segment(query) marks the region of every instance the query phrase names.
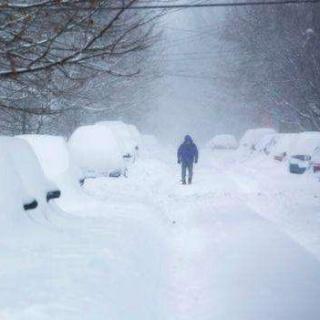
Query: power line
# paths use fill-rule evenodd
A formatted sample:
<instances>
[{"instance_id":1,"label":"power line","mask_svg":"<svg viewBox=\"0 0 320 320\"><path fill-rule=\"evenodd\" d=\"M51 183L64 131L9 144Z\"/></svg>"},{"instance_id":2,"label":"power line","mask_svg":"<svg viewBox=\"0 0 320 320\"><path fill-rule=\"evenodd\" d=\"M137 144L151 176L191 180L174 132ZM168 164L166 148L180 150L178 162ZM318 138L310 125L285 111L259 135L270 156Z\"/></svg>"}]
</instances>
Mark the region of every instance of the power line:
<instances>
[{"instance_id":1,"label":"power line","mask_svg":"<svg viewBox=\"0 0 320 320\"><path fill-rule=\"evenodd\" d=\"M265 1L250 1L228 2L205 3L189 4L176 4L168 5L164 4L154 5L139 5L127 6L126 9L135 10L144 10L165 9L190 9L199 8L222 7L230 7L253 6L277 5L300 4L316 4L320 3L320 0L284 0L280 1L274 0L269 0ZM113 6L111 7L105 7L106 10L120 10L124 8L120 6Z\"/></svg>"}]
</instances>

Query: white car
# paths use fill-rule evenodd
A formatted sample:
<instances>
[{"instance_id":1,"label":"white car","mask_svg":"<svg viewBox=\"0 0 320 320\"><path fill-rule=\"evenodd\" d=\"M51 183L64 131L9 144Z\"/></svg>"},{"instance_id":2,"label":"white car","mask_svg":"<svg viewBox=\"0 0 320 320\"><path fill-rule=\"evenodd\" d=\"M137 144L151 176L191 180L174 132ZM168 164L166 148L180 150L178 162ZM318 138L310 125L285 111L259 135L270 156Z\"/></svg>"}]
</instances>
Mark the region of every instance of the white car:
<instances>
[{"instance_id":1,"label":"white car","mask_svg":"<svg viewBox=\"0 0 320 320\"><path fill-rule=\"evenodd\" d=\"M236 139L233 135L224 134L222 135L217 135L212 139L208 142L207 146L211 149L213 150L218 149L235 149L238 147L238 143Z\"/></svg>"}]
</instances>

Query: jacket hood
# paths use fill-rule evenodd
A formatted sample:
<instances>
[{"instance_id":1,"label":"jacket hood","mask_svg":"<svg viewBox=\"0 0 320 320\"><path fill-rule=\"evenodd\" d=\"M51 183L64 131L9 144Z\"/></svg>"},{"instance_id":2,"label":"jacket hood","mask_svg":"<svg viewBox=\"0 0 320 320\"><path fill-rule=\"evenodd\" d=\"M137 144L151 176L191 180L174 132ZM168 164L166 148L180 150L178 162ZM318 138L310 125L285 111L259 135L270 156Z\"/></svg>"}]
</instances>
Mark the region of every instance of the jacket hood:
<instances>
[{"instance_id":1,"label":"jacket hood","mask_svg":"<svg viewBox=\"0 0 320 320\"><path fill-rule=\"evenodd\" d=\"M192 143L193 141L190 135L186 135L184 139L184 142L187 143Z\"/></svg>"}]
</instances>

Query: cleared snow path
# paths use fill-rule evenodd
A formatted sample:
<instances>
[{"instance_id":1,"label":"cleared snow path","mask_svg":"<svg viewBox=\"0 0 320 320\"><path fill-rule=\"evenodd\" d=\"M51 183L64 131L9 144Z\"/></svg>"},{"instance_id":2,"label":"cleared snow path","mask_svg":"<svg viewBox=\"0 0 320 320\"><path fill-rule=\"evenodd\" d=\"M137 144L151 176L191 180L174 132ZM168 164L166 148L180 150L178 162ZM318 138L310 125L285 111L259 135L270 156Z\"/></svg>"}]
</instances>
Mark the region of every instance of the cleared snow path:
<instances>
[{"instance_id":1,"label":"cleared snow path","mask_svg":"<svg viewBox=\"0 0 320 320\"><path fill-rule=\"evenodd\" d=\"M320 266L318 260L274 224L266 220L255 212L243 196L243 189L227 174L222 166L216 164L212 155L203 153L199 164L196 168L194 185L184 186L179 184L179 170L173 157L162 160L163 154L143 156L131 171L128 179L97 179L86 182L85 191L95 197L95 205L84 211L73 212L73 216L55 216L47 227L39 226L30 227L25 231L1 237L0 284L0 319L55 319L162 320L258 320L315 320L320 318Z\"/></svg>"}]
</instances>

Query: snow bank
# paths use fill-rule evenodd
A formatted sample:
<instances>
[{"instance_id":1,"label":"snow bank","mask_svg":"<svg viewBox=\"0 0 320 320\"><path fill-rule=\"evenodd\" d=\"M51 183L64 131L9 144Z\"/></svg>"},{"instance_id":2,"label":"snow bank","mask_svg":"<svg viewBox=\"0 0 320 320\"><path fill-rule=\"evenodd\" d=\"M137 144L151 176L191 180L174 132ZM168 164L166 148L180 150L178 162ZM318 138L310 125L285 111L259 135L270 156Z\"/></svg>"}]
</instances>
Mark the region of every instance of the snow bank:
<instances>
[{"instance_id":1,"label":"snow bank","mask_svg":"<svg viewBox=\"0 0 320 320\"><path fill-rule=\"evenodd\" d=\"M80 127L72 134L68 142L69 148L72 156L76 163L83 171L86 177L95 176L107 175L114 170L124 170L125 164L124 166L123 154L119 137L112 131L112 129L104 125L89 125Z\"/></svg>"},{"instance_id":2,"label":"snow bank","mask_svg":"<svg viewBox=\"0 0 320 320\"><path fill-rule=\"evenodd\" d=\"M238 145L236 138L232 135L218 135L216 136L208 142L207 146L212 149L235 149L239 146Z\"/></svg>"},{"instance_id":3,"label":"snow bank","mask_svg":"<svg viewBox=\"0 0 320 320\"><path fill-rule=\"evenodd\" d=\"M240 142L240 148L243 148L251 150L255 150L256 146L256 145L263 137L267 135L276 134L275 130L271 128L258 128L256 129L251 129L246 131L244 135L241 139Z\"/></svg>"}]
</instances>

